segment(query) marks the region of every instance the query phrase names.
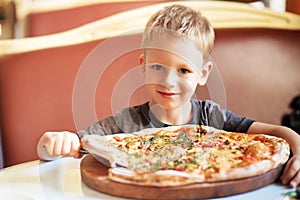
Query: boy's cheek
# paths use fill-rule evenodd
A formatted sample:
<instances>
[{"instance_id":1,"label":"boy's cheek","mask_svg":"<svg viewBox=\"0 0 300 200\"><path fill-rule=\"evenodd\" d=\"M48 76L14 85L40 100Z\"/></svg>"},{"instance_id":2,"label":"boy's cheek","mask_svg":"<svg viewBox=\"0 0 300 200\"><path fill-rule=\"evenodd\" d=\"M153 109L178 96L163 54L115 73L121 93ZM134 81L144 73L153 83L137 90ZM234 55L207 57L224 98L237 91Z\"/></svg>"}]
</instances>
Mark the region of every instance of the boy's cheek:
<instances>
[{"instance_id":1,"label":"boy's cheek","mask_svg":"<svg viewBox=\"0 0 300 200\"><path fill-rule=\"evenodd\" d=\"M160 84L162 81L164 77L162 76L164 75L159 75L151 73L147 73L146 75L145 73L145 83L150 84Z\"/></svg>"}]
</instances>

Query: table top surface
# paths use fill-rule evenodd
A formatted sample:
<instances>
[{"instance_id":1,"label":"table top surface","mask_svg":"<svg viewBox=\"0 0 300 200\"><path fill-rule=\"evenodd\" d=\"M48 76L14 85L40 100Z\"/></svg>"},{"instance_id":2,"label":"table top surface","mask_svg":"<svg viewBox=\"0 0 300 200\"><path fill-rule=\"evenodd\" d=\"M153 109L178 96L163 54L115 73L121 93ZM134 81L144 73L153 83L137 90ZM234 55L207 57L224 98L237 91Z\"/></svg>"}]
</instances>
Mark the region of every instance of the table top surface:
<instances>
[{"instance_id":1,"label":"table top surface","mask_svg":"<svg viewBox=\"0 0 300 200\"><path fill-rule=\"evenodd\" d=\"M60 199L69 200L88 199L114 199L119 200L124 198L113 196L96 191L88 187L81 181L80 166L81 159L67 158L62 158L57 160L48 162L38 161L38 160L17 165L0 170L0 193L1 199L12 200L20 200L18 199L27 200ZM239 200L237 199L248 200L252 199L259 200L261 199L266 200L275 200L288 199L284 194L291 190L279 183L275 183L257 190L238 195L235 195L217 199L228 200Z\"/></svg>"}]
</instances>

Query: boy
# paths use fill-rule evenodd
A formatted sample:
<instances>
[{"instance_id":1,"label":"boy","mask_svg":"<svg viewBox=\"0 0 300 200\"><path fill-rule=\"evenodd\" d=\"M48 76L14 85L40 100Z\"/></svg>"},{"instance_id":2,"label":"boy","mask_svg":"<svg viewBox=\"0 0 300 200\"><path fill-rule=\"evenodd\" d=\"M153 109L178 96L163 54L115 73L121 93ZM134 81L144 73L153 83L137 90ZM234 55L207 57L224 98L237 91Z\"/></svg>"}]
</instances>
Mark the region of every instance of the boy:
<instances>
[{"instance_id":1,"label":"boy","mask_svg":"<svg viewBox=\"0 0 300 200\"><path fill-rule=\"evenodd\" d=\"M145 128L158 127L163 127L171 125L194 124L201 124L210 126L228 131L264 134L272 135L284 138L290 144L293 154L286 166L281 179L283 184L288 184L292 187L296 187L300 182L300 136L289 128L257 122L250 119L241 117L229 111L221 109L215 102L207 101L191 100L198 84L201 86L205 85L212 68L212 64L209 60L209 55L212 51L214 40L214 32L212 27L207 19L199 13L187 7L179 5L174 5L165 8L154 14L147 23L143 38L144 53L139 58L139 63L143 68L143 73L151 99L147 103L133 107L126 108L113 116L101 120L88 127L88 129L80 131L76 134L68 132L46 132L41 138L37 147L39 158L46 160L50 160L60 156L69 156L80 157L80 138L86 134L98 134L102 135L138 131Z\"/></svg>"}]
</instances>

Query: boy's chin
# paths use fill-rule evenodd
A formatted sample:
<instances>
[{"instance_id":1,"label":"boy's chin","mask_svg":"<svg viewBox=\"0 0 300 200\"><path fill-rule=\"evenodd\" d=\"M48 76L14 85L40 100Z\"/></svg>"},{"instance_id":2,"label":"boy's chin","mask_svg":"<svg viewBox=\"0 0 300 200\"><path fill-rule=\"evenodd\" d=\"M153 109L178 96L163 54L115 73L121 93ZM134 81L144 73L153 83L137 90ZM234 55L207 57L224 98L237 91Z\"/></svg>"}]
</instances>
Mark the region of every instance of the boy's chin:
<instances>
[{"instance_id":1,"label":"boy's chin","mask_svg":"<svg viewBox=\"0 0 300 200\"><path fill-rule=\"evenodd\" d=\"M154 102L150 102L150 104L149 104L151 108L160 109L166 111L176 110L180 109L184 109L185 105L186 105L185 103L177 102L156 102L152 101Z\"/></svg>"}]
</instances>

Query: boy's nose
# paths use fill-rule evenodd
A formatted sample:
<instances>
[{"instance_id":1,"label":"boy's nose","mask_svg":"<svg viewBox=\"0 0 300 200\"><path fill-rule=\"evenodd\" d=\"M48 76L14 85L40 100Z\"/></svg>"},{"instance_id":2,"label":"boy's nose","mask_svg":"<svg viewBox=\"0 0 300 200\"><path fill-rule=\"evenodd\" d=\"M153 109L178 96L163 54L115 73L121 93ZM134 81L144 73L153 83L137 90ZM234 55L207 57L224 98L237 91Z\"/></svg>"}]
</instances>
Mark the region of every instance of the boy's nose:
<instances>
[{"instance_id":1,"label":"boy's nose","mask_svg":"<svg viewBox=\"0 0 300 200\"><path fill-rule=\"evenodd\" d=\"M168 88L174 87L177 83L178 79L178 75L177 75L176 71L172 70L168 70L164 73L164 77L162 77L161 84Z\"/></svg>"}]
</instances>

